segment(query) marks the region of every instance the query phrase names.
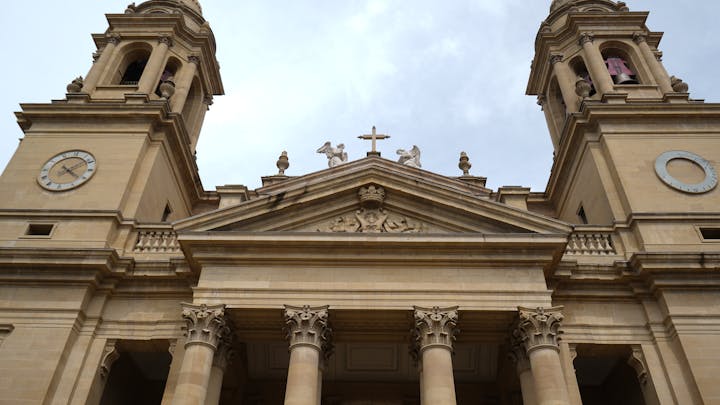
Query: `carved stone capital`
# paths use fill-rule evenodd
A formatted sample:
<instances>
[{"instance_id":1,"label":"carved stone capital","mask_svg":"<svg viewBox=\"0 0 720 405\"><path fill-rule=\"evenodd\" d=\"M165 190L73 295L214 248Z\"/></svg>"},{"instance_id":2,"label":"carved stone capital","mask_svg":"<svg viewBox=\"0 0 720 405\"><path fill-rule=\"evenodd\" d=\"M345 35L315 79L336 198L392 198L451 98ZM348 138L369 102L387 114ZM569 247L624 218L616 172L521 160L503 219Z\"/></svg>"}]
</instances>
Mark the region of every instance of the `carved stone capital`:
<instances>
[{"instance_id":1,"label":"carved stone capital","mask_svg":"<svg viewBox=\"0 0 720 405\"><path fill-rule=\"evenodd\" d=\"M550 55L549 60L550 64L553 65L559 62L562 62L564 58L564 55L561 53L554 53Z\"/></svg>"},{"instance_id":2,"label":"carved stone capital","mask_svg":"<svg viewBox=\"0 0 720 405\"><path fill-rule=\"evenodd\" d=\"M638 44L642 43L647 41L647 34L643 32L637 32L633 34L633 41Z\"/></svg>"},{"instance_id":3,"label":"carved stone capital","mask_svg":"<svg viewBox=\"0 0 720 405\"><path fill-rule=\"evenodd\" d=\"M543 94L541 94L537 96L537 105L544 107L545 104L547 100L547 97Z\"/></svg>"},{"instance_id":4,"label":"carved stone capital","mask_svg":"<svg viewBox=\"0 0 720 405\"><path fill-rule=\"evenodd\" d=\"M196 55L192 55L188 56L188 62L193 64L198 65L200 64L200 58Z\"/></svg>"},{"instance_id":5,"label":"carved stone capital","mask_svg":"<svg viewBox=\"0 0 720 405\"><path fill-rule=\"evenodd\" d=\"M430 308L426 308L414 306L414 342L420 353L424 350L430 347L443 347L452 350L452 344L460 330L457 329L458 315L458 306L444 308L436 307Z\"/></svg>"},{"instance_id":6,"label":"carved stone capital","mask_svg":"<svg viewBox=\"0 0 720 405\"><path fill-rule=\"evenodd\" d=\"M235 352L232 345L232 334L228 334L221 338L213 359L212 367L217 367L225 371L228 365L232 360L235 355Z\"/></svg>"},{"instance_id":7,"label":"carved stone capital","mask_svg":"<svg viewBox=\"0 0 720 405\"><path fill-rule=\"evenodd\" d=\"M587 43L592 43L594 40L594 34L590 32L583 32L585 33L581 33L579 39L579 43L581 46Z\"/></svg>"},{"instance_id":8,"label":"carved stone capital","mask_svg":"<svg viewBox=\"0 0 720 405\"><path fill-rule=\"evenodd\" d=\"M519 318L517 326L513 333L513 338L523 344L528 354L534 350L547 348L559 351L558 340L560 332L559 330L563 316L561 311L564 307L539 308L533 309L531 308L519 307Z\"/></svg>"},{"instance_id":9,"label":"carved stone capital","mask_svg":"<svg viewBox=\"0 0 720 405\"><path fill-rule=\"evenodd\" d=\"M207 105L208 107L214 104L214 100L213 95L207 94L203 99L203 103Z\"/></svg>"},{"instance_id":10,"label":"carved stone capital","mask_svg":"<svg viewBox=\"0 0 720 405\"><path fill-rule=\"evenodd\" d=\"M112 365L120 356L116 346L117 341L114 339L108 339L103 351L103 354L99 370L100 376L104 381L109 375Z\"/></svg>"},{"instance_id":11,"label":"carved stone capital","mask_svg":"<svg viewBox=\"0 0 720 405\"><path fill-rule=\"evenodd\" d=\"M217 349L221 339L227 338L227 335L231 333L225 315L225 305L222 304L209 306L204 304L199 305L183 303L182 317L186 320L187 338L185 347L195 344L200 344L210 346L213 350Z\"/></svg>"},{"instance_id":12,"label":"carved stone capital","mask_svg":"<svg viewBox=\"0 0 720 405\"><path fill-rule=\"evenodd\" d=\"M121 41L121 36L118 34L112 33L114 34L109 34L107 37L107 43L110 44L116 45L120 43Z\"/></svg>"},{"instance_id":13,"label":"carved stone capital","mask_svg":"<svg viewBox=\"0 0 720 405\"><path fill-rule=\"evenodd\" d=\"M328 322L328 306L315 307L305 306L300 307L284 305L283 316L285 320L287 337L291 351L295 346L302 345L315 347L323 353L330 352L331 347L330 342L332 332Z\"/></svg>"},{"instance_id":14,"label":"carved stone capital","mask_svg":"<svg viewBox=\"0 0 720 405\"><path fill-rule=\"evenodd\" d=\"M517 374L519 375L524 372L531 369L530 361L523 343L514 339L511 345L511 349L508 355L509 359L516 365Z\"/></svg>"},{"instance_id":15,"label":"carved stone capital","mask_svg":"<svg viewBox=\"0 0 720 405\"><path fill-rule=\"evenodd\" d=\"M647 384L648 374L646 365L644 355L640 347L633 347L632 352L627 362L635 371L639 382L643 386Z\"/></svg>"},{"instance_id":16,"label":"carved stone capital","mask_svg":"<svg viewBox=\"0 0 720 405\"><path fill-rule=\"evenodd\" d=\"M165 35L161 35L158 39L158 43L167 45L168 47L172 47L173 45L173 41L172 37Z\"/></svg>"}]
</instances>

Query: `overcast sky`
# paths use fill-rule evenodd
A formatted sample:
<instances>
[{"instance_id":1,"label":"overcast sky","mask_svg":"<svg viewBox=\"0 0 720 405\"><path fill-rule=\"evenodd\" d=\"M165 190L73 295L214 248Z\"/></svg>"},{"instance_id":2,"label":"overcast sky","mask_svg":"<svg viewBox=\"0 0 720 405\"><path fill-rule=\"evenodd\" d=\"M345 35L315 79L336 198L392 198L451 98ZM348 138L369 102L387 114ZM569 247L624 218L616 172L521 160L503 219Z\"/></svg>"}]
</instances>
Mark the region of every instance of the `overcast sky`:
<instances>
[{"instance_id":1,"label":"overcast sky","mask_svg":"<svg viewBox=\"0 0 720 405\"><path fill-rule=\"evenodd\" d=\"M314 151L326 141L345 144L351 161L365 156L370 144L356 139L374 126L393 137L378 143L384 157L396 160L396 149L420 146L424 169L451 176L459 176L458 157L463 149L470 156L473 175L488 177L488 186L523 185L542 192L547 182L553 153L542 111L525 92L538 24L547 16L550 1L540 0L348 0L203 0L204 13L215 33L226 95L218 97L208 113L198 147L198 164L205 189L226 184L244 184L252 188L259 187L259 176L276 174L275 163L280 152L287 149L290 160L288 175L296 176L327 168L327 159ZM5 167L22 135L13 115L21 102L46 102L64 97L66 85L76 76L87 74L95 48L89 34L104 32L107 26L103 13L123 13L128 0L76 0L69 2L46 0L26 0L4 4L0 19L0 41L5 57L0 69L4 87L0 101L0 167ZM667 70L690 84L691 97L717 101L720 84L717 74L720 57L719 27L720 2L711 0L627 0L632 11L650 10L649 29L666 32L661 45Z\"/></svg>"}]
</instances>

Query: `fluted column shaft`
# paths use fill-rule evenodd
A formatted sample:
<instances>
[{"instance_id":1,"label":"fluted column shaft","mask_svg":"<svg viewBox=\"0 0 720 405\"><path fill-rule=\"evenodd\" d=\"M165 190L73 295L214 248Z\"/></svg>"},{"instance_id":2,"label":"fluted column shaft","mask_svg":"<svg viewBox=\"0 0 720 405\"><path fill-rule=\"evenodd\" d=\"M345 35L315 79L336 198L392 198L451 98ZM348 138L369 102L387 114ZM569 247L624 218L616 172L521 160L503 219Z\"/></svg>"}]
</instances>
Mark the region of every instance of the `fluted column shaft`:
<instances>
[{"instance_id":1,"label":"fluted column shaft","mask_svg":"<svg viewBox=\"0 0 720 405\"><path fill-rule=\"evenodd\" d=\"M575 93L575 85L576 79L575 75L567 64L563 60L563 55L559 54L553 54L550 59L564 102L566 106L566 113L575 112L577 111L577 101L578 99Z\"/></svg>"},{"instance_id":2,"label":"fluted column shaft","mask_svg":"<svg viewBox=\"0 0 720 405\"><path fill-rule=\"evenodd\" d=\"M283 312L285 320L290 350L290 358L284 404L289 405L319 405L321 396L321 376L320 369L324 354L329 352L331 330L328 325L328 306L316 307L295 307L286 305Z\"/></svg>"},{"instance_id":3,"label":"fluted column shaft","mask_svg":"<svg viewBox=\"0 0 720 405\"><path fill-rule=\"evenodd\" d=\"M203 305L183 304L183 316L187 323L187 338L183 360L177 382L175 393L173 397L173 405L205 405L215 352L221 340L230 333L225 317L225 305L217 305L209 306Z\"/></svg>"},{"instance_id":4,"label":"fluted column shaft","mask_svg":"<svg viewBox=\"0 0 720 405\"><path fill-rule=\"evenodd\" d=\"M421 384L421 397L422 405L456 405L456 400L452 361L452 345L457 333L458 307L442 308L437 307L431 308L414 307L415 329L414 327L415 342L422 363Z\"/></svg>"},{"instance_id":5,"label":"fluted column shaft","mask_svg":"<svg viewBox=\"0 0 720 405\"><path fill-rule=\"evenodd\" d=\"M517 328L513 333L514 338L524 345L530 362L535 390L537 405L570 405L568 392L559 355L558 338L560 323L563 318L561 313L562 307L544 308L533 309L520 307L519 312L520 317Z\"/></svg>"},{"instance_id":6,"label":"fluted column shaft","mask_svg":"<svg viewBox=\"0 0 720 405\"><path fill-rule=\"evenodd\" d=\"M180 77L176 79L176 91L171 100L171 110L178 113L182 112L195 76L198 66L200 62L198 56L190 56L187 63L185 64L180 72Z\"/></svg>"},{"instance_id":7,"label":"fluted column shaft","mask_svg":"<svg viewBox=\"0 0 720 405\"><path fill-rule=\"evenodd\" d=\"M106 69L111 58L117 46L120 41L120 37L116 35L108 37L107 42L98 59L93 65L84 81L82 91L89 94L93 92L97 86L99 80Z\"/></svg>"},{"instance_id":8,"label":"fluted column shaft","mask_svg":"<svg viewBox=\"0 0 720 405\"><path fill-rule=\"evenodd\" d=\"M587 62L587 67L589 71L596 89L599 93L603 94L612 93L614 90L614 85L606 66L600 50L594 42L594 38L592 34L588 33L583 33L580 38L580 43L583 48L583 53Z\"/></svg>"},{"instance_id":9,"label":"fluted column shaft","mask_svg":"<svg viewBox=\"0 0 720 405\"><path fill-rule=\"evenodd\" d=\"M172 44L172 41L170 37L162 37L158 40L158 44L153 51L146 65L138 85L138 92L148 94L153 93L155 90L161 77L165 62L169 48Z\"/></svg>"},{"instance_id":10,"label":"fluted column shaft","mask_svg":"<svg viewBox=\"0 0 720 405\"><path fill-rule=\"evenodd\" d=\"M636 33L633 37L634 41L638 44L643 58L649 66L654 77L664 94L675 92L672 87L670 78L667 72L655 55L648 44L646 35L641 33Z\"/></svg>"}]
</instances>

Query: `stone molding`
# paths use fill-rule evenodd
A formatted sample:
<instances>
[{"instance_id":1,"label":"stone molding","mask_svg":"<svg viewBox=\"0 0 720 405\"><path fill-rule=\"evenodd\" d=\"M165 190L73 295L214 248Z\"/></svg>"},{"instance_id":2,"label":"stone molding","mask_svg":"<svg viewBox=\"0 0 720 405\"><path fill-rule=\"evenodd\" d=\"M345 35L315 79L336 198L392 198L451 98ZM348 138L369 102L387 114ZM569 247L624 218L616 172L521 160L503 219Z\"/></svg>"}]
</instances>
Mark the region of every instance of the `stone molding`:
<instances>
[{"instance_id":1,"label":"stone molding","mask_svg":"<svg viewBox=\"0 0 720 405\"><path fill-rule=\"evenodd\" d=\"M519 320L513 333L513 338L523 344L528 354L534 350L543 349L552 349L559 352L558 342L560 333L561 322L563 318L562 312L563 306L543 308L540 307L535 309L522 307L518 307L519 313Z\"/></svg>"},{"instance_id":2,"label":"stone molding","mask_svg":"<svg viewBox=\"0 0 720 405\"><path fill-rule=\"evenodd\" d=\"M441 347L446 348L451 351L453 350L453 343L459 331L457 328L458 316L458 306L442 308L436 306L431 308L427 308L414 306L414 327L413 331L415 348L420 354L424 350L431 347Z\"/></svg>"},{"instance_id":3,"label":"stone molding","mask_svg":"<svg viewBox=\"0 0 720 405\"><path fill-rule=\"evenodd\" d=\"M226 339L231 333L225 314L225 304L211 305L202 304L198 305L193 304L183 303L183 308L182 315L186 322L186 333L187 339L185 347L195 344L207 345L216 351L222 339Z\"/></svg>"},{"instance_id":4,"label":"stone molding","mask_svg":"<svg viewBox=\"0 0 720 405\"><path fill-rule=\"evenodd\" d=\"M283 314L286 327L286 338L288 339L290 351L296 346L311 346L317 349L322 353L328 356L331 351L331 343L330 343L332 331L329 325L328 319L329 315L328 310L329 306L312 307L307 305L301 307L284 305Z\"/></svg>"}]
</instances>

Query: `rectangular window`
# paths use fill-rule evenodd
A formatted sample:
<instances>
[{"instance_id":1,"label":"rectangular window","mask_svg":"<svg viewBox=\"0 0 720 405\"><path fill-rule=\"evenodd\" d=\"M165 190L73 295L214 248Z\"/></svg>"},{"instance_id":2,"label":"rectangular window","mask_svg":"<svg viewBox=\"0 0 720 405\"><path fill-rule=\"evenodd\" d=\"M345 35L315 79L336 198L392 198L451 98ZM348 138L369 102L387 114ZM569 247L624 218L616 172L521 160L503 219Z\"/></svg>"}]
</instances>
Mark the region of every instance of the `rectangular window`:
<instances>
[{"instance_id":1,"label":"rectangular window","mask_svg":"<svg viewBox=\"0 0 720 405\"><path fill-rule=\"evenodd\" d=\"M27 228L24 236L31 237L50 237L54 229L55 224L42 223L30 223Z\"/></svg>"},{"instance_id":2,"label":"rectangular window","mask_svg":"<svg viewBox=\"0 0 720 405\"><path fill-rule=\"evenodd\" d=\"M708 240L716 240L720 241L720 228L701 227L700 230L703 239Z\"/></svg>"}]
</instances>

